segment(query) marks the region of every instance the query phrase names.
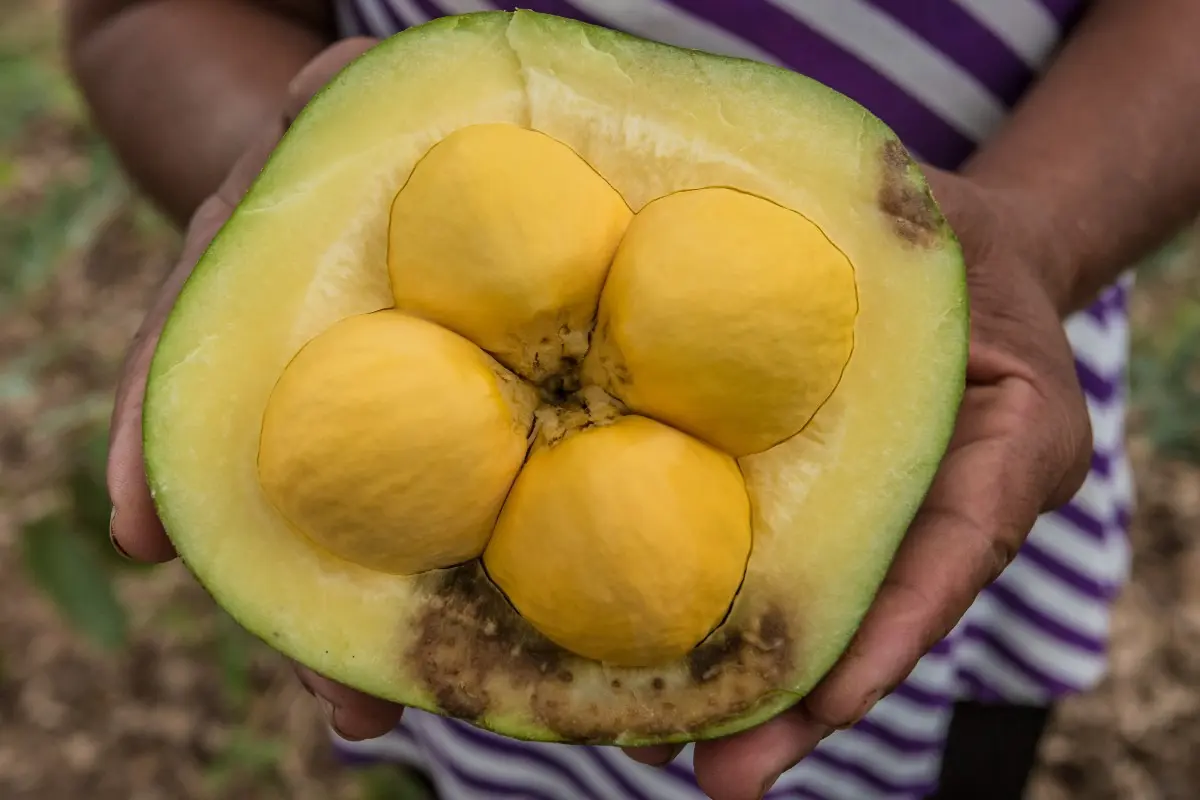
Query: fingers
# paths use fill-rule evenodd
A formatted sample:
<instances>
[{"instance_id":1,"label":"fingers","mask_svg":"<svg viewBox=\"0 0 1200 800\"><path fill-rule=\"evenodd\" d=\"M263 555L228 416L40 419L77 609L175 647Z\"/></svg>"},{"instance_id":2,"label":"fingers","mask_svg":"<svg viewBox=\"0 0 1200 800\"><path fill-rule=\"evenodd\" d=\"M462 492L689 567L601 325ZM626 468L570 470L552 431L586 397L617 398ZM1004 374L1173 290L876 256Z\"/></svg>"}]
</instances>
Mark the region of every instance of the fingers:
<instances>
[{"instance_id":1,"label":"fingers","mask_svg":"<svg viewBox=\"0 0 1200 800\"><path fill-rule=\"evenodd\" d=\"M684 744L664 745L638 747L624 747L624 753L635 761L651 766L662 766L672 761L683 750Z\"/></svg>"},{"instance_id":2,"label":"fingers","mask_svg":"<svg viewBox=\"0 0 1200 800\"><path fill-rule=\"evenodd\" d=\"M997 385L972 387L965 398L955 437L921 511L902 543L874 603L844 655L824 680L794 709L759 728L733 738L696 745L695 769L698 781L713 800L737 800L752 796L809 753L827 733L853 725L882 697L904 680L928 650L953 629L978 595L1013 558L1047 499L1047 462L1054 458L1053 417L1043 406L1041 395L1026 382L1003 380ZM1059 473L1069 468L1066 463L1049 467Z\"/></svg>"},{"instance_id":3,"label":"fingers","mask_svg":"<svg viewBox=\"0 0 1200 800\"><path fill-rule=\"evenodd\" d=\"M350 63L378 43L378 39L367 37L356 37L342 40L324 50L304 67L293 79L289 86L288 97L284 110L286 121L294 120L316 93L332 80L334 76Z\"/></svg>"},{"instance_id":4,"label":"fingers","mask_svg":"<svg viewBox=\"0 0 1200 800\"><path fill-rule=\"evenodd\" d=\"M300 682L321 703L331 727L343 738L351 740L361 740L379 737L390 731L399 723L403 710L401 706L359 692L322 676L305 667L296 665L295 669Z\"/></svg>"},{"instance_id":5,"label":"fingers","mask_svg":"<svg viewBox=\"0 0 1200 800\"><path fill-rule=\"evenodd\" d=\"M696 743L694 765L697 782L711 800L759 800L782 774L816 746L831 731L828 726L811 718L801 706L775 718L760 726L733 737Z\"/></svg>"}]
</instances>

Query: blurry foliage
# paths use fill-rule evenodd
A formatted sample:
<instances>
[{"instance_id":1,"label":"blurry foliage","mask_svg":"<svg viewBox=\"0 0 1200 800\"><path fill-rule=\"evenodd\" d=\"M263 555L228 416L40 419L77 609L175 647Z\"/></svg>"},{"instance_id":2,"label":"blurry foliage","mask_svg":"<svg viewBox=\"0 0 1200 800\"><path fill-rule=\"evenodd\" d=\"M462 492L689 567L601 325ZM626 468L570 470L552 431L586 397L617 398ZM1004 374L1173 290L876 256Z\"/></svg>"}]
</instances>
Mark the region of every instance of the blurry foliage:
<instances>
[{"instance_id":1,"label":"blurry foliage","mask_svg":"<svg viewBox=\"0 0 1200 800\"><path fill-rule=\"evenodd\" d=\"M16 311L54 278L58 269L72 257L78 257L93 244L105 223L129 201L129 191L101 138L87 127L79 100L61 65L55 5L35 2L6 3L0 29L0 314ZM86 393L69 403L49 408L37 417L33 433L63 441L68 457L57 486L59 502L37 518L24 523L20 532L20 552L27 575L87 639L108 650L120 650L128 641L130 624L113 582L119 570L134 568L114 553L106 536L110 508L105 483L109 394ZM26 401L37 395L39 374L78 348L80 332L65 327L0 366L0 404ZM31 155L58 148L39 170L28 167ZM18 183L24 174L31 172L42 181Z\"/></svg>"},{"instance_id":2,"label":"blurry foliage","mask_svg":"<svg viewBox=\"0 0 1200 800\"><path fill-rule=\"evenodd\" d=\"M0 192L17 190L14 212L0 214L0 314L53 276L55 267L69 254L84 249L95 239L98 229L129 196L114 160L98 135L87 125L80 101L60 62L59 41L55 15L46 13L46 3L16 3L6 0L5 16L0 17ZM60 169L32 201L20 197L20 187L13 187L19 173L18 162L28 150L37 147L59 147L78 169Z\"/></svg>"},{"instance_id":3,"label":"blurry foliage","mask_svg":"<svg viewBox=\"0 0 1200 800\"><path fill-rule=\"evenodd\" d=\"M13 4L18 8L8 8L10 0L6 0L4 14L0 16L0 111L0 141L7 144L19 139L29 124L50 114L72 111L78 113L79 101L58 62L57 33L52 15L48 17L36 3Z\"/></svg>"},{"instance_id":4,"label":"blurry foliage","mask_svg":"<svg viewBox=\"0 0 1200 800\"><path fill-rule=\"evenodd\" d=\"M123 563L108 544L107 537L99 532L107 530L110 507L104 482L104 470L107 446L104 430L94 430L86 437L75 451L78 456L66 475L67 498L60 507L24 525L21 531L21 550L27 574L58 606L64 617L93 642L111 650L122 648L128 641L128 625L126 613L117 596L113 581L114 570Z\"/></svg>"},{"instance_id":5,"label":"blurry foliage","mask_svg":"<svg viewBox=\"0 0 1200 800\"><path fill-rule=\"evenodd\" d=\"M403 771L387 767L369 767L360 769L360 800L430 800L430 794Z\"/></svg>"},{"instance_id":6,"label":"blurry foliage","mask_svg":"<svg viewBox=\"0 0 1200 800\"><path fill-rule=\"evenodd\" d=\"M251 671L254 652L259 643L254 638L224 612L219 612L217 620L217 661L221 671L222 687L226 705L236 712L244 710L252 699Z\"/></svg>"},{"instance_id":7,"label":"blurry foliage","mask_svg":"<svg viewBox=\"0 0 1200 800\"><path fill-rule=\"evenodd\" d=\"M275 739L263 737L250 730L242 728L235 731L209 768L207 775L210 792L214 798L228 796L227 787L235 781L272 781L276 774L275 767L284 754L285 744Z\"/></svg>"},{"instance_id":8,"label":"blurry foliage","mask_svg":"<svg viewBox=\"0 0 1200 800\"><path fill-rule=\"evenodd\" d=\"M0 250L5 256L0 272L0 312L26 294L40 287L54 275L53 268L71 254L83 249L96 238L98 232L126 200L127 190L109 152L96 141L87 142L86 169L81 176L51 186L45 196L29 213L0 217Z\"/></svg>"},{"instance_id":9,"label":"blurry foliage","mask_svg":"<svg viewBox=\"0 0 1200 800\"><path fill-rule=\"evenodd\" d=\"M1135 306L1131 334L1132 349L1129 370L1133 413L1137 416L1139 433L1147 438L1160 456L1200 464L1200 222L1186 229L1144 260L1138 268L1139 289L1134 298L1142 302Z\"/></svg>"},{"instance_id":10,"label":"blurry foliage","mask_svg":"<svg viewBox=\"0 0 1200 800\"><path fill-rule=\"evenodd\" d=\"M1142 420L1142 433L1148 437L1158 453L1165 457L1200 463L1200 301L1181 305L1164 319L1161 329L1138 335L1130 366L1130 379L1137 409Z\"/></svg>"}]
</instances>

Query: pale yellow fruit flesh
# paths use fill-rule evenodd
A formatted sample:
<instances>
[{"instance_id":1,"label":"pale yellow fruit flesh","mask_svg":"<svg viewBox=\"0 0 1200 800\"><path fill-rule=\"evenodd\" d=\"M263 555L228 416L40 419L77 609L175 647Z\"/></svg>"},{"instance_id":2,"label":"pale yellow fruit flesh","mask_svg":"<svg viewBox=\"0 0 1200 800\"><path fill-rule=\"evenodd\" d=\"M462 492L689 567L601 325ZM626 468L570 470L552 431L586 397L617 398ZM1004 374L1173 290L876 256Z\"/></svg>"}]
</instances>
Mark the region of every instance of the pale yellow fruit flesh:
<instances>
[{"instance_id":1,"label":"pale yellow fruit flesh","mask_svg":"<svg viewBox=\"0 0 1200 800\"><path fill-rule=\"evenodd\" d=\"M292 658L366 692L526 738L631 744L713 737L745 728L796 702L824 674L852 636L946 448L962 389L967 319L962 255L915 167L890 130L849 100L800 76L757 64L686 52L542 15L520 12L442 20L390 39L346 70L300 115L242 204L202 258L165 327L150 370L144 418L147 474L161 517L182 559L237 620ZM501 122L536 130L573 149L637 210L672 192L718 186L736 187L802 214L820 228L854 266L859 305L852 356L836 389L800 434L764 452L739 459L751 505L754 541L742 587L725 622L691 654L661 667L616 667L551 651L469 567L407 577L369 569L311 545L276 511L257 479L257 450L263 415L276 380L303 345L339 320L394 305L385 263L391 202L421 158L448 134L471 125Z\"/></svg>"},{"instance_id":2,"label":"pale yellow fruit flesh","mask_svg":"<svg viewBox=\"0 0 1200 800\"><path fill-rule=\"evenodd\" d=\"M672 194L652 202L637 214L621 243L603 293L596 333L584 372L635 410L690 432L738 457L763 451L798 433L834 390L851 355L857 302L853 266L815 224L795 212L732 188L710 188Z\"/></svg>"},{"instance_id":3,"label":"pale yellow fruit flesh","mask_svg":"<svg viewBox=\"0 0 1200 800\"><path fill-rule=\"evenodd\" d=\"M578 360L585 354L599 294L613 254L632 214L619 194L567 146L537 132L511 125L469 125L438 142L421 161L391 206L388 263L397 307L417 313L466 336L526 378L539 381L561 369L564 359Z\"/></svg>"},{"instance_id":4,"label":"pale yellow fruit flesh","mask_svg":"<svg viewBox=\"0 0 1200 800\"><path fill-rule=\"evenodd\" d=\"M674 429L643 417L627 416L615 422L576 433L556 445L535 450L516 482L483 558L487 571L525 619L550 639L571 652L609 664L632 666L656 665L683 657L714 629L727 612L740 583L751 545L750 510L744 482L733 458Z\"/></svg>"},{"instance_id":5,"label":"pale yellow fruit flesh","mask_svg":"<svg viewBox=\"0 0 1200 800\"><path fill-rule=\"evenodd\" d=\"M332 554L372 569L407 574L453 565L481 555L502 504L525 457L536 398L533 391L461 337L434 324L391 310L343 319L308 343L285 369L266 406L261 436L258 474L268 497L295 529Z\"/></svg>"},{"instance_id":6,"label":"pale yellow fruit flesh","mask_svg":"<svg viewBox=\"0 0 1200 800\"><path fill-rule=\"evenodd\" d=\"M603 287L600 323L583 377L585 392L594 380L631 408L709 441L725 453L650 418L630 417L543 447L521 473L486 553L489 572L527 622L566 651L608 664L649 667L683 657L713 630L731 607L751 547L750 511L744 483L733 457L761 451L797 433L834 389L852 349L856 303L852 266L815 225L793 211L739 191L719 188L679 192L650 203L624 228L630 214L617 194L569 150L541 134L503 123L465 127L431 148L391 207L389 263L397 305L460 331L534 380L552 379L551 402L587 404L572 369L585 352ZM528 402L507 406L480 354L456 334L395 311L347 320L321 335L289 366L267 409L260 469L269 494L288 520L332 552L369 568L409 573L456 564L480 555L514 472L520 432L528 429Z\"/></svg>"}]
</instances>

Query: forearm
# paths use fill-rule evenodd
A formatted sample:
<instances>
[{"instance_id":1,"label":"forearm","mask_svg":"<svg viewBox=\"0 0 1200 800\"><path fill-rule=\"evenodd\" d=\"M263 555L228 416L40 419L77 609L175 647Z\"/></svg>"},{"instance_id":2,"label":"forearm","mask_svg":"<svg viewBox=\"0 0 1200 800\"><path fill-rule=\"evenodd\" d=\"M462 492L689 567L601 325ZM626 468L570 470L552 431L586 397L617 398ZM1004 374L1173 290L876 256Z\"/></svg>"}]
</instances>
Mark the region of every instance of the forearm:
<instances>
[{"instance_id":1,"label":"forearm","mask_svg":"<svg viewBox=\"0 0 1200 800\"><path fill-rule=\"evenodd\" d=\"M1008 125L965 166L963 172L983 185L1005 192L1041 232L1048 258L1044 270L1056 302L1064 313L1083 306L1136 260L1195 216L1200 208L1200 48L1200 3L1190 0L1100 0L1043 79L1013 115Z\"/></svg>"},{"instance_id":2,"label":"forearm","mask_svg":"<svg viewBox=\"0 0 1200 800\"><path fill-rule=\"evenodd\" d=\"M138 186L178 222L185 221L204 198L214 191L261 124L280 112L288 83L301 67L329 43L330 35L318 16L288 13L285 2L258 4L228 0L73 0L68 24L71 67L97 124Z\"/></svg>"}]
</instances>

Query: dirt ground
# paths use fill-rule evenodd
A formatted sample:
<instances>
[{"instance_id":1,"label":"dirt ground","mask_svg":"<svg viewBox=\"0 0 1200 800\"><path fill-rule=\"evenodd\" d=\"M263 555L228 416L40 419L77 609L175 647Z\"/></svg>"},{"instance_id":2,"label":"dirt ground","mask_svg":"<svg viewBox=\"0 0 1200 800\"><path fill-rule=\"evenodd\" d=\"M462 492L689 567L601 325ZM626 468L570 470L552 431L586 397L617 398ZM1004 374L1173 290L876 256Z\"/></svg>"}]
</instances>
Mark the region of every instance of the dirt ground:
<instances>
[{"instance_id":1,"label":"dirt ground","mask_svg":"<svg viewBox=\"0 0 1200 800\"><path fill-rule=\"evenodd\" d=\"M211 798L397 800L410 796L403 783L382 773L347 774L331 762L314 705L279 657L239 632L176 564L149 570L122 565L105 551L108 508L102 490L103 439L113 382L123 349L176 250L177 236L132 195L83 118L58 66L52 2L6 0L0 21L0 183L0 797L4 800L207 800ZM1140 496L1134 531L1134 579L1117 606L1111 672L1103 687L1063 707L1048 738L1030 796L1036 800L1195 800L1200 791L1200 567L1200 387L1191 354L1200 350L1200 258L1185 251L1150 271L1135 294L1139 378L1131 438Z\"/></svg>"}]
</instances>

